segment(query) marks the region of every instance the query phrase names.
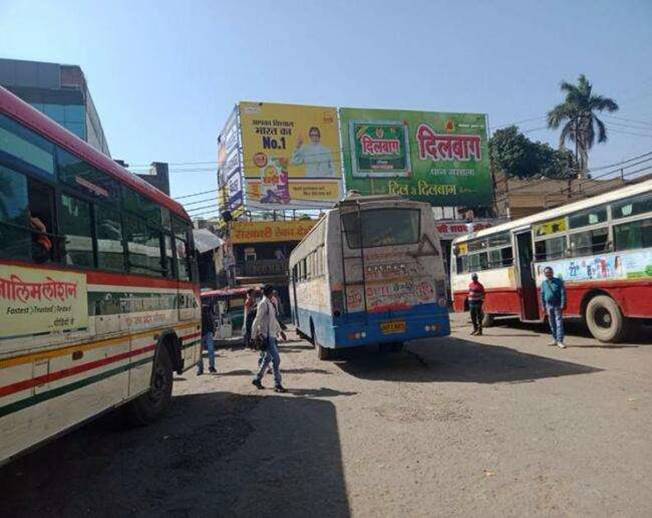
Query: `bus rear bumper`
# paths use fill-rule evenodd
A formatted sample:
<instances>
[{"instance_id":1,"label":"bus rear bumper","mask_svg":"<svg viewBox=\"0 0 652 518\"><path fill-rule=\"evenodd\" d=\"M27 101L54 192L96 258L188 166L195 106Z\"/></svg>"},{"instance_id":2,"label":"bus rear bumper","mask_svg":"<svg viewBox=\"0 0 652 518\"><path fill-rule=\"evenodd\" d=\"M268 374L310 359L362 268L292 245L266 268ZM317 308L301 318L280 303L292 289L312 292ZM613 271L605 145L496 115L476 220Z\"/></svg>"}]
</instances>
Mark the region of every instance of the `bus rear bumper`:
<instances>
[{"instance_id":1,"label":"bus rear bumper","mask_svg":"<svg viewBox=\"0 0 652 518\"><path fill-rule=\"evenodd\" d=\"M429 306L411 312L390 314L384 313L363 315L350 315L334 323L335 342L331 347L338 349L388 343L402 342L419 339L448 336L450 332L450 322L447 308Z\"/></svg>"}]
</instances>

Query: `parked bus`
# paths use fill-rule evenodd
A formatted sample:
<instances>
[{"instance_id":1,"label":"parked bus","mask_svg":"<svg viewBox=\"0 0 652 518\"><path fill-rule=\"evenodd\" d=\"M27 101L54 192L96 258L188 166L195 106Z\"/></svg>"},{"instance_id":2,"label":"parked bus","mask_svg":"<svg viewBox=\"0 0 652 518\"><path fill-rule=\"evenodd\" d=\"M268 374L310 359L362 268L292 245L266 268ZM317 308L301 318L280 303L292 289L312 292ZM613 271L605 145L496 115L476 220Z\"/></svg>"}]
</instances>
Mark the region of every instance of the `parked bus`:
<instances>
[{"instance_id":1,"label":"parked bus","mask_svg":"<svg viewBox=\"0 0 652 518\"><path fill-rule=\"evenodd\" d=\"M453 259L451 263L451 279L455 311L466 311L468 288L471 272L477 272L487 291L484 308L487 325L495 315L515 315L525 322L544 321L545 312L540 302L540 290L544 267L549 266L565 281L567 293L567 308L564 316L582 318L595 338L604 342L616 342L622 339L630 326L652 319L652 180L647 180L618 190L549 210L456 239L453 243Z\"/></svg>"},{"instance_id":2,"label":"parked bus","mask_svg":"<svg viewBox=\"0 0 652 518\"><path fill-rule=\"evenodd\" d=\"M293 320L299 332L309 338L318 350L319 359L328 359L334 349L376 344L396 350L407 340L448 335L450 330L446 297L445 277L440 246L430 205L394 197L372 196L367 197L351 196L326 213L291 253L289 264L291 275L290 295Z\"/></svg>"},{"instance_id":3,"label":"parked bus","mask_svg":"<svg viewBox=\"0 0 652 518\"><path fill-rule=\"evenodd\" d=\"M196 363L200 353L200 307L190 219L181 206L4 89L0 87L0 463L95 416L125 403L132 420L144 424L158 417L170 403L174 370L179 373Z\"/></svg>"}]
</instances>

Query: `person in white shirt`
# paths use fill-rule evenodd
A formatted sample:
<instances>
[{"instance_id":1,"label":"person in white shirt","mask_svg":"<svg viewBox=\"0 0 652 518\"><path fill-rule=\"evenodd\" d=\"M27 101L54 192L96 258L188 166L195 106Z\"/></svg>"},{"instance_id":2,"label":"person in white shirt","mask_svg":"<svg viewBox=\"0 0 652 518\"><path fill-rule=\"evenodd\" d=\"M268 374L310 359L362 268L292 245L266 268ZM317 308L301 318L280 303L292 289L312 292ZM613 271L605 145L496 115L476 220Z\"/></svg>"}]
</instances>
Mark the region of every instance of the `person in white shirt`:
<instances>
[{"instance_id":1,"label":"person in white shirt","mask_svg":"<svg viewBox=\"0 0 652 518\"><path fill-rule=\"evenodd\" d=\"M259 367L258 373L252 382L258 389L263 389L262 379L271 361L273 367L275 383L275 391L283 393L287 391L282 385L282 380L280 370L280 357L277 342L277 336L283 331L278 321L276 309L271 299L274 290L271 286L267 285L263 287L263 299L258 303L257 312L252 327L252 337L262 337L266 345L265 352L265 356Z\"/></svg>"},{"instance_id":2,"label":"person in white shirt","mask_svg":"<svg viewBox=\"0 0 652 518\"><path fill-rule=\"evenodd\" d=\"M334 173L332 151L320 143L321 136L319 128L312 126L309 131L310 142L304 145L303 138L300 136L297 141L297 146L292 156L291 163L294 165L306 165L306 177L333 177Z\"/></svg>"}]
</instances>

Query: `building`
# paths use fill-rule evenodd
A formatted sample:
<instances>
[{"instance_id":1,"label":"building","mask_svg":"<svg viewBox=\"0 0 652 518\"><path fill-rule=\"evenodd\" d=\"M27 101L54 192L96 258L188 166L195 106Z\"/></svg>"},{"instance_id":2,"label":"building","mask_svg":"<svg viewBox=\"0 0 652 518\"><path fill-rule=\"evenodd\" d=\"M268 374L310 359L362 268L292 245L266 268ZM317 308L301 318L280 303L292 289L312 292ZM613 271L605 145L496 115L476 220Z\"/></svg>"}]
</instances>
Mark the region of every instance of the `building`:
<instances>
[{"instance_id":1,"label":"building","mask_svg":"<svg viewBox=\"0 0 652 518\"><path fill-rule=\"evenodd\" d=\"M289 294L288 290L289 282L288 273L289 255L294 248L316 223L318 220L303 219L280 221L235 221L230 224L230 235L226 246L231 248L230 254L231 258L226 264L234 270L233 278L236 286L271 284L275 286L279 292L283 309L286 315L289 307Z\"/></svg>"},{"instance_id":2,"label":"building","mask_svg":"<svg viewBox=\"0 0 652 518\"><path fill-rule=\"evenodd\" d=\"M42 112L104 154L110 156L109 147L83 72L79 66L7 59L0 59L0 85L7 89Z\"/></svg>"},{"instance_id":3,"label":"building","mask_svg":"<svg viewBox=\"0 0 652 518\"><path fill-rule=\"evenodd\" d=\"M170 194L169 171L168 163L162 162L151 162L148 170L139 170L139 172L131 171L134 174L147 182L169 196ZM129 169L129 164L120 159L114 159L117 163L126 169Z\"/></svg>"},{"instance_id":4,"label":"building","mask_svg":"<svg viewBox=\"0 0 652 518\"><path fill-rule=\"evenodd\" d=\"M579 178L559 180L547 178L538 178L522 179L510 177L500 173L494 175L495 189L496 213L498 217L513 220L528 216L547 209L552 208L614 190L629 184L648 179L650 175L629 179L619 177L601 180L596 180L588 178Z\"/></svg>"}]
</instances>

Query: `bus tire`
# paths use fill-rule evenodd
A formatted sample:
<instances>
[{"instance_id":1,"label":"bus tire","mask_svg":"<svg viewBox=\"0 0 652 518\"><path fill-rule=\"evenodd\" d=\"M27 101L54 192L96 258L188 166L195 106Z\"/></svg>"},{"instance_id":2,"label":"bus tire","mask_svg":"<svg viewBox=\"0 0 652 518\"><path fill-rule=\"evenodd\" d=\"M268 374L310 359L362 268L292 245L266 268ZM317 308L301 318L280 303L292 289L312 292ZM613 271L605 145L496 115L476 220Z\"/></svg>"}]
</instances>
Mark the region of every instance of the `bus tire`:
<instances>
[{"instance_id":1,"label":"bus tire","mask_svg":"<svg viewBox=\"0 0 652 518\"><path fill-rule=\"evenodd\" d=\"M493 326L494 322L494 315L485 313L482 320L482 327L486 328L491 327Z\"/></svg>"},{"instance_id":2,"label":"bus tire","mask_svg":"<svg viewBox=\"0 0 652 518\"><path fill-rule=\"evenodd\" d=\"M331 358L331 349L323 347L315 342L315 346L317 350L318 358L318 359L323 361L332 359Z\"/></svg>"},{"instance_id":3,"label":"bus tire","mask_svg":"<svg viewBox=\"0 0 652 518\"><path fill-rule=\"evenodd\" d=\"M127 404L126 411L126 415L128 420L132 425L143 426L151 423L160 417L168 407L171 401L173 378L173 371L172 364L167 347L162 343L155 355L150 384L150 389L144 394L136 398Z\"/></svg>"},{"instance_id":4,"label":"bus tire","mask_svg":"<svg viewBox=\"0 0 652 518\"><path fill-rule=\"evenodd\" d=\"M585 321L592 335L601 342L610 343L616 343L622 340L627 331L626 321L617 303L611 297L604 295L599 295L592 298L587 305L585 313Z\"/></svg>"}]
</instances>

